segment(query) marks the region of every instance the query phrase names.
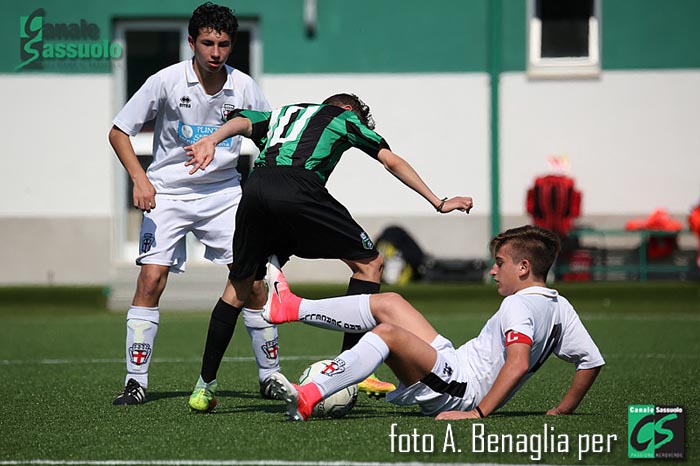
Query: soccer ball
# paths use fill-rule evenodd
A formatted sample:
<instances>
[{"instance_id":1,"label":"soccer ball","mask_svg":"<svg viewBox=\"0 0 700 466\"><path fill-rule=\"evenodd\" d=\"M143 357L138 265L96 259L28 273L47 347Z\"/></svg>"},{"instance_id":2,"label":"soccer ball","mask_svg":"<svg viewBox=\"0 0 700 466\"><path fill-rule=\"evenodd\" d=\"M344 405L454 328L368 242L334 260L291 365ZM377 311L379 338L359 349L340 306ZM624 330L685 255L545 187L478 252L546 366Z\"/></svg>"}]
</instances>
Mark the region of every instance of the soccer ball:
<instances>
[{"instance_id":1,"label":"soccer ball","mask_svg":"<svg viewBox=\"0 0 700 466\"><path fill-rule=\"evenodd\" d=\"M345 388L333 394L316 405L312 413L313 417L323 417L340 418L346 415L356 404L358 392L358 388L356 384ZM304 370L299 379L299 385L303 385L312 381L313 378L334 362L331 360L322 360L312 364Z\"/></svg>"}]
</instances>

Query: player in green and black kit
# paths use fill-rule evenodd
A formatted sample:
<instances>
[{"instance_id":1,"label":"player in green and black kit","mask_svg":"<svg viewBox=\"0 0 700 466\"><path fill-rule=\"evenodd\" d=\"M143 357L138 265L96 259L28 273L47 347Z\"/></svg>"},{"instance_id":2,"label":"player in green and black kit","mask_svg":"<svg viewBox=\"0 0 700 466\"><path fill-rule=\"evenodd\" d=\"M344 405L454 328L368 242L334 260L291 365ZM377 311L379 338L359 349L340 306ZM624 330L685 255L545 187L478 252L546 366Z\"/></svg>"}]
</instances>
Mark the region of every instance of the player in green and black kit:
<instances>
[{"instance_id":1,"label":"player in green and black kit","mask_svg":"<svg viewBox=\"0 0 700 466\"><path fill-rule=\"evenodd\" d=\"M459 196L449 199L436 196L407 162L391 151L386 141L373 130L374 124L369 109L356 95L338 94L328 98L321 104L301 104L284 106L271 112L236 110L218 130L185 149L191 158L186 165L191 167L191 174L205 169L213 159L216 144L234 135L242 135L253 140L261 151L245 187L237 214L234 238L234 261L229 277L237 294L238 305L242 307L248 298L254 279L264 277L268 256L275 254L283 265L292 254L304 258L334 258L344 261L353 271L347 294L371 294L379 291L383 262L369 236L352 217L346 208L327 191L325 184L344 152L355 146L383 164L388 171L427 200L440 214L458 210L468 213L473 204L472 198ZM203 359L202 373L216 371L233 332L232 325L226 332L222 323L211 322ZM346 334L342 349L352 347L358 340L358 334ZM206 387L195 388L193 396L208 397ZM367 380L366 392L383 393L370 385L381 381Z\"/></svg>"}]
</instances>

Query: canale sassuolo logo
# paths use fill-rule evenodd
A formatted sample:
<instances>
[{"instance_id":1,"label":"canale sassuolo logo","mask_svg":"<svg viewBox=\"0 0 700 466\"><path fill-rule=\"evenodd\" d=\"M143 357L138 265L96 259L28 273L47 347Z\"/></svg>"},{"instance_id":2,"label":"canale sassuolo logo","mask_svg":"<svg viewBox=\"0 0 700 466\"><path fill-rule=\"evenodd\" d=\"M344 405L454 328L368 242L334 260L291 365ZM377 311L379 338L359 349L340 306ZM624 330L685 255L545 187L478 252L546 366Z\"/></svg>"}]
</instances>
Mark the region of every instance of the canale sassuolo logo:
<instances>
[{"instance_id":1,"label":"canale sassuolo logo","mask_svg":"<svg viewBox=\"0 0 700 466\"><path fill-rule=\"evenodd\" d=\"M20 63L15 70L32 69L43 69L46 62L53 60L92 60L105 61L122 57L122 51L121 46L100 37L100 30L97 24L81 19L74 22L62 23L54 23L46 21L46 12L42 7L33 11L29 16L20 16Z\"/></svg>"}]
</instances>

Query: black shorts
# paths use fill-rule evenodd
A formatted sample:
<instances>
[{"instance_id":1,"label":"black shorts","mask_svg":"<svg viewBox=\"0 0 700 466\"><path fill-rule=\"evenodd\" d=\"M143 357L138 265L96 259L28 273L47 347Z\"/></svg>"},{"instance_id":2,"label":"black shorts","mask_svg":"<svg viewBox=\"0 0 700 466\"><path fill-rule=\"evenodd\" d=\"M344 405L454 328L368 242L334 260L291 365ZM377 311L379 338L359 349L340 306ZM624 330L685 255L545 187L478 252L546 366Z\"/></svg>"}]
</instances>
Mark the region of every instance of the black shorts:
<instances>
[{"instance_id":1,"label":"black shorts","mask_svg":"<svg viewBox=\"0 0 700 466\"><path fill-rule=\"evenodd\" d=\"M236 226L233 243L233 265L229 276L231 280L242 280L255 274L257 279L264 278L267 257L275 253L283 264L293 255L314 260L319 258L356 260L375 257L379 254L369 236L353 218L345 207L332 197L315 173L300 167L276 166L255 168L246 182L236 216Z\"/></svg>"}]
</instances>

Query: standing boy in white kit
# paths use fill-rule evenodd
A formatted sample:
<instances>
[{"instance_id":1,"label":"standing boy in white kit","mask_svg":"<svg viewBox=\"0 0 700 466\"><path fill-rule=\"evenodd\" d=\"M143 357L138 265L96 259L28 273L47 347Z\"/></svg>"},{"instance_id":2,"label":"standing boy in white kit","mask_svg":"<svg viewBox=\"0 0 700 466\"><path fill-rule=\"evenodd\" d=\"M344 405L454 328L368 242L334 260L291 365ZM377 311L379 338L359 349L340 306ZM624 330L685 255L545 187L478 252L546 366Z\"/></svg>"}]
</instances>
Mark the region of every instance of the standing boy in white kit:
<instances>
[{"instance_id":1,"label":"standing boy in white kit","mask_svg":"<svg viewBox=\"0 0 700 466\"><path fill-rule=\"evenodd\" d=\"M127 315L126 357L127 373L123 392L113 401L114 406L144 403L148 384L148 371L159 322L159 300L165 288L169 272L180 273L185 271L187 233L192 232L205 246L205 257L217 264L230 265L232 261L232 240L237 206L241 196L240 175L236 169L242 138L230 138L219 144L216 151L217 159L206 171L191 176L183 165L188 159L183 148L215 130L234 109L270 110L270 105L251 77L225 64L234 44L239 22L229 8L206 2L194 10L189 25L189 41L194 57L163 69L149 78L113 120L109 141L133 182L133 205L144 212L136 263L141 266L134 298ZM265 396L265 383L270 374L279 370L276 327L262 320L259 313L266 299L261 282L257 284L249 306L258 312L243 311L245 324L250 334L259 371L261 393ZM209 332L231 336L238 316L231 309L232 284L227 280L223 294L213 309ZM154 119L155 123L152 162L146 173L141 167L129 138L137 134L145 122Z\"/></svg>"}]
</instances>

